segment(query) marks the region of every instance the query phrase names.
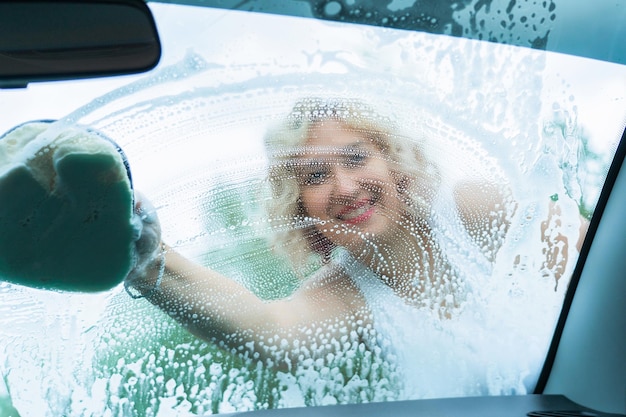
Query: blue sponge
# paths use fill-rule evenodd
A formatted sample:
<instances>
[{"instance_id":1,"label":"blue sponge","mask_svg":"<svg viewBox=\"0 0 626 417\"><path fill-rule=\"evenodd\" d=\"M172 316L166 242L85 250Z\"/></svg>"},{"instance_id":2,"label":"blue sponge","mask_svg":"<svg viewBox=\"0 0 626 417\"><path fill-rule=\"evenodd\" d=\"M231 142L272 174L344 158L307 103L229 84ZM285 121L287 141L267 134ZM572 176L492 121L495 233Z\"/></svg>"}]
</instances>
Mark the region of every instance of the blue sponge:
<instances>
[{"instance_id":1,"label":"blue sponge","mask_svg":"<svg viewBox=\"0 0 626 417\"><path fill-rule=\"evenodd\" d=\"M88 130L43 121L26 123L10 131L0 138L0 280L36 288L67 291L93 292L107 290L117 285L123 280L134 265L134 241L138 232L132 225L133 195L131 178L126 159L120 148L102 135Z\"/></svg>"}]
</instances>

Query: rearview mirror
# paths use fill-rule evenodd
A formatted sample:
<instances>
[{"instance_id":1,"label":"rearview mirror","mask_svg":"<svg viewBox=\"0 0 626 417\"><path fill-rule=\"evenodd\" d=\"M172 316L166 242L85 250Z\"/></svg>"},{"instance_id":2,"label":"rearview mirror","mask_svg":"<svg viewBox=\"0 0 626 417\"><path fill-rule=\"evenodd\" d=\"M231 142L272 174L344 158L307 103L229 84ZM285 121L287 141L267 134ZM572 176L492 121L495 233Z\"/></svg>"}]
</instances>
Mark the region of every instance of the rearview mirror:
<instances>
[{"instance_id":1,"label":"rearview mirror","mask_svg":"<svg viewBox=\"0 0 626 417\"><path fill-rule=\"evenodd\" d=\"M40 0L36 1L11 0L0 2L0 88L24 87L30 82L85 78L138 73L152 69L159 62L161 51L160 42L152 14L143 0Z\"/></svg>"}]
</instances>

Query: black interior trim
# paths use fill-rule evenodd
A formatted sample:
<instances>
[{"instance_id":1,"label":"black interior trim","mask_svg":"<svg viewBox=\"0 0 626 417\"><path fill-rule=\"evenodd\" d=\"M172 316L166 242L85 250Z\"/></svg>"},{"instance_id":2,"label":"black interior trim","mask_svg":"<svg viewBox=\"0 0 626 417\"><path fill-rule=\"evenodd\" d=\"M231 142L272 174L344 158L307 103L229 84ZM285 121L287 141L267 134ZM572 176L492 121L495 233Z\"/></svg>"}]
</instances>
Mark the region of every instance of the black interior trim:
<instances>
[{"instance_id":1,"label":"black interior trim","mask_svg":"<svg viewBox=\"0 0 626 417\"><path fill-rule=\"evenodd\" d=\"M618 417L623 415L598 412L576 403L562 395L521 395L519 396L492 396L437 399L380 402L361 404L349 404L261 410L235 413L220 414L220 416L243 417L342 417L350 416L371 417L391 416L396 417L413 417L417 416L432 417L523 417L527 416L558 417Z\"/></svg>"},{"instance_id":2,"label":"black interior trim","mask_svg":"<svg viewBox=\"0 0 626 417\"><path fill-rule=\"evenodd\" d=\"M611 193L626 156L626 125L625 127L602 189L581 249L580 255L575 268L566 293L562 309L560 313L550 346L535 388L533 394L542 394L547 384L556 357L560 342L571 306L594 238Z\"/></svg>"}]
</instances>

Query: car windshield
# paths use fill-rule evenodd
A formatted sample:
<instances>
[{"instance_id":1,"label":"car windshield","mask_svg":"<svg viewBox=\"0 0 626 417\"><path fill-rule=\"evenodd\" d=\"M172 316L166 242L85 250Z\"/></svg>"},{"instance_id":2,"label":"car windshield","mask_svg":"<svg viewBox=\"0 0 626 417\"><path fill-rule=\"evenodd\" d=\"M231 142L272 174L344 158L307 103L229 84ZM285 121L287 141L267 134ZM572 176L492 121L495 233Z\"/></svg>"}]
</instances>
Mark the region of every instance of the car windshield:
<instances>
[{"instance_id":1,"label":"car windshield","mask_svg":"<svg viewBox=\"0 0 626 417\"><path fill-rule=\"evenodd\" d=\"M585 235L624 127L625 65L503 44L404 30L258 13L166 4L151 4L164 48L160 66L147 74L104 79L34 84L23 90L0 90L0 132L9 132L0 139L0 180L6 188L16 160L9 150L18 125L37 126L31 135L40 137L82 128L111 139L123 150L135 195L140 226L138 241L151 246L148 261L156 281L132 268L132 277L103 291L53 290L5 275L0 281L0 415L132 416L199 415L271 408L426 398L533 393ZM25 165L55 149L26 147ZM68 257L61 245L53 264L92 262ZM11 252L17 241L0 236L3 251ZM163 245L145 240L159 228ZM339 2L329 2L325 12L332 15ZM132 266L145 260L140 249ZM52 213L46 222L61 222Z\"/></svg>"}]
</instances>

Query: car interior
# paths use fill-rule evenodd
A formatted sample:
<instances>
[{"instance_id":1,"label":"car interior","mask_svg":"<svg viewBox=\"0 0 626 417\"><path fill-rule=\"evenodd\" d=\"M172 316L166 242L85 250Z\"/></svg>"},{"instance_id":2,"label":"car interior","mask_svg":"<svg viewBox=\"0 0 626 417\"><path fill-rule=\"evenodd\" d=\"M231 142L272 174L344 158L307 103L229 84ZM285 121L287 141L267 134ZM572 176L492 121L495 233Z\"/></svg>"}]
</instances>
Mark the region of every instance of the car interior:
<instances>
[{"instance_id":1,"label":"car interior","mask_svg":"<svg viewBox=\"0 0 626 417\"><path fill-rule=\"evenodd\" d=\"M53 416L395 416L494 417L626 416L626 170L626 2L611 0L284 0L9 0L0 2L0 368L0 417ZM162 289L176 293L168 250L235 282L267 305L292 299L333 265L350 265L352 235L376 245L376 232L350 233L359 223L370 224L368 207L388 203L382 180L359 178L361 188L375 195L328 220L321 190L312 200L324 205L319 216L304 207L306 194L292 195L302 216L294 219L276 198L275 161L314 155L313 146L271 142L283 122L296 131L317 110L348 121L351 111L373 125L391 126L389 137L401 145L380 145L387 152L397 152L393 174L403 178L400 165L437 184L417 192L429 206L423 214L437 239L424 251L446 251L442 288L432 288L408 273L420 307L376 289L370 299L356 282L374 318L374 344L349 342L363 321L342 321L342 348L323 350L337 341L322 334L319 353L304 346L285 368L278 365L286 340L263 339L270 354L262 356L262 342L205 336L173 309L170 293L150 298ZM305 190L340 183L339 168L317 161L280 164L281 174ZM141 242L152 229L161 235L152 259L159 277L145 289L128 279L140 264L139 252L128 254L124 241ZM473 206L488 202L501 197L488 215L507 219L476 234L467 225L479 218ZM329 232L331 248L316 252L305 231L320 230L339 219L351 224ZM124 184L120 204L109 188L99 196L93 185L112 181L111 167L97 168L105 152L119 172L114 180ZM30 187L70 187L70 177L81 181L76 199L35 193ZM221 302L237 312L252 308L225 290L205 307ZM364 267L355 279L388 282L386 272ZM407 250L397 262L437 272L437 261L423 267ZM281 239L297 233L305 235L312 254ZM89 218L72 219L74 206L83 204L80 195L88 195ZM64 156L83 154L67 177L60 175ZM125 207L120 230L97 222L120 217L118 203ZM366 156L359 154L340 170L354 172ZM399 254L401 236L381 233ZM344 158L343 151L323 149L332 160ZM461 195L456 184L482 184ZM395 192L403 196L405 182L397 180ZM461 296L440 293L443 288L458 290ZM390 214L396 227L410 228ZM120 257L124 273L113 272ZM190 291L204 297L200 285ZM320 300L319 310L333 310ZM420 312L404 314L407 305Z\"/></svg>"}]
</instances>

